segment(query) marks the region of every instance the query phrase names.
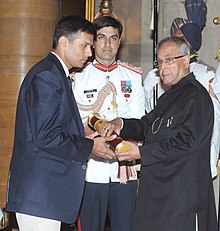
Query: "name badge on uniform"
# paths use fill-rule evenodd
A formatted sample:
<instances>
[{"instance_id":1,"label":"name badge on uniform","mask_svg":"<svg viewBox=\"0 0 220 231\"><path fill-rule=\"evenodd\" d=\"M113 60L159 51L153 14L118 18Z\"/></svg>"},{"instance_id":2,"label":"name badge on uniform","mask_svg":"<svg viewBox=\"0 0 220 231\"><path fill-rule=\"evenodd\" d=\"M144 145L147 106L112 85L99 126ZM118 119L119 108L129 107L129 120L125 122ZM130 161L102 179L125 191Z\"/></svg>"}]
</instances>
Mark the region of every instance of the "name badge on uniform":
<instances>
[{"instance_id":1,"label":"name badge on uniform","mask_svg":"<svg viewBox=\"0 0 220 231\"><path fill-rule=\"evenodd\" d=\"M97 89L90 89L88 90L84 90L84 93L87 99L93 98L94 96L93 92L97 92Z\"/></svg>"}]
</instances>

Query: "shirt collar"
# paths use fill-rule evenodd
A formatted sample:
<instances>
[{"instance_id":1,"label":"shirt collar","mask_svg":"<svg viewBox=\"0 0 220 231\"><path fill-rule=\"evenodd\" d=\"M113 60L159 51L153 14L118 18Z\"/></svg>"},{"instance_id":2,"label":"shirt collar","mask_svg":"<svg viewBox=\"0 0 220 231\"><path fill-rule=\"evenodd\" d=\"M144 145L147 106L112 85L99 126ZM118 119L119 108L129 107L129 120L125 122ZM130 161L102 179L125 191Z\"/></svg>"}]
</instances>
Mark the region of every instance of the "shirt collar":
<instances>
[{"instance_id":1,"label":"shirt collar","mask_svg":"<svg viewBox=\"0 0 220 231\"><path fill-rule=\"evenodd\" d=\"M58 55L59 54L54 53L56 52L51 51L51 53L55 55L57 57L61 64L65 72L67 78L69 75L69 71L67 67L63 61Z\"/></svg>"}]
</instances>

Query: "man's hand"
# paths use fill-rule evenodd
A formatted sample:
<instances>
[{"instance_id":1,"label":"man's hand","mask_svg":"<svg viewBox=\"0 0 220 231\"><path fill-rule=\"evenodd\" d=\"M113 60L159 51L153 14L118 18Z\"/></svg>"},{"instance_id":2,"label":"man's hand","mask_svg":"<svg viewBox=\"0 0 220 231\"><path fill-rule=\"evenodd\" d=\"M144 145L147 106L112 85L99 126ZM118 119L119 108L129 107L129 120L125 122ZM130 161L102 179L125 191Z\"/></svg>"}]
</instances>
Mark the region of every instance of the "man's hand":
<instances>
[{"instance_id":1,"label":"man's hand","mask_svg":"<svg viewBox=\"0 0 220 231\"><path fill-rule=\"evenodd\" d=\"M103 127L104 128L101 128L99 132L100 132L101 136L107 137L108 136L113 135L111 134L115 134L119 135L121 130L122 124L122 119L118 117L118 118L115 119L110 121L107 121Z\"/></svg>"},{"instance_id":2,"label":"man's hand","mask_svg":"<svg viewBox=\"0 0 220 231\"><path fill-rule=\"evenodd\" d=\"M85 136L89 136L90 134L94 133L94 129L93 131L89 126L90 125L84 125L84 128Z\"/></svg>"},{"instance_id":3,"label":"man's hand","mask_svg":"<svg viewBox=\"0 0 220 231\"><path fill-rule=\"evenodd\" d=\"M106 159L111 159L116 157L115 153L111 150L110 151L109 146L106 142L110 141L116 138L118 136L114 135L112 135L108 137L101 137L99 136L94 138L94 145L92 151L93 154L99 157ZM99 134L98 132L97 134Z\"/></svg>"},{"instance_id":4,"label":"man's hand","mask_svg":"<svg viewBox=\"0 0 220 231\"><path fill-rule=\"evenodd\" d=\"M122 141L125 143L129 145L130 147L131 148L127 151L123 152L115 152L116 156L117 156L119 161L130 161L138 159L141 159L141 157L138 145L136 143L127 141Z\"/></svg>"}]
</instances>

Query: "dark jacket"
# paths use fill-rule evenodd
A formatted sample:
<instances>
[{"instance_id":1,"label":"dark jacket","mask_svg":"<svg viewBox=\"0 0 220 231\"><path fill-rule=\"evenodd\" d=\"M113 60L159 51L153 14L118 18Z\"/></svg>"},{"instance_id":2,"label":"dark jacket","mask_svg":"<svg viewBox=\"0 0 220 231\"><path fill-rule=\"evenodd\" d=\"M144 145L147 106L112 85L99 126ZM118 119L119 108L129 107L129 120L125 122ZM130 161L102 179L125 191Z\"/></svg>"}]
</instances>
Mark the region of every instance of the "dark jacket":
<instances>
[{"instance_id":1,"label":"dark jacket","mask_svg":"<svg viewBox=\"0 0 220 231\"><path fill-rule=\"evenodd\" d=\"M197 81L192 73L173 86L159 98L156 108L148 114L142 117L141 120L124 120L124 127L121 133L122 138L134 138L145 141L144 145L140 148L142 162L142 166L140 176L140 186L138 195L134 231L196 231L196 216L198 220L199 231L217 231L217 223L211 174L210 167L210 147L213 125L213 119L214 115L212 102L206 89Z\"/></svg>"},{"instance_id":2,"label":"dark jacket","mask_svg":"<svg viewBox=\"0 0 220 231\"><path fill-rule=\"evenodd\" d=\"M93 141L89 139L85 138L83 127L74 97L68 85L68 79L57 57L50 53L47 57L34 66L29 72L25 78L21 86L17 105L14 145L8 180L7 201L7 210L47 218L58 220L68 223L73 223L77 217L83 192L86 167L86 162L91 152L93 145Z\"/></svg>"}]
</instances>

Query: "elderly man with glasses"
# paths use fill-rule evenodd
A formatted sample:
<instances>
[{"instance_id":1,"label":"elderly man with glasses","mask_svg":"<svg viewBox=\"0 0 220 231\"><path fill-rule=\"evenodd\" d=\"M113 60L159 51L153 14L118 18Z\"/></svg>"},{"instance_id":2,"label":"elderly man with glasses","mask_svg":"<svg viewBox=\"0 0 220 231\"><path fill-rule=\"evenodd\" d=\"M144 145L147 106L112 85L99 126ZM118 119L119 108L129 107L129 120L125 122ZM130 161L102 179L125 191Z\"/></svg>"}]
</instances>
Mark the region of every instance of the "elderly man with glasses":
<instances>
[{"instance_id":1,"label":"elderly man with glasses","mask_svg":"<svg viewBox=\"0 0 220 231\"><path fill-rule=\"evenodd\" d=\"M131 119L117 118L107 123L101 133L102 136L107 136L114 131L123 139L139 141L144 142L142 146L138 146L135 142L127 141L123 141L128 145L130 145L130 149L125 152L115 152L120 161L124 160L131 161L137 159L141 159L141 167L139 187L135 217L134 231L152 230L155 231L218 231L211 174L209 161L210 155L210 145L214 120L214 113L212 101L207 91L195 78L194 74L189 72L190 52L189 45L182 39L169 37L159 42L157 50L157 64L160 76L163 82L169 89L160 97L154 110L144 116L140 119Z\"/></svg>"},{"instance_id":2,"label":"elderly man with glasses","mask_svg":"<svg viewBox=\"0 0 220 231\"><path fill-rule=\"evenodd\" d=\"M213 180L217 175L217 163L219 155L220 145L220 102L218 98L219 88L218 82L220 81L218 75L215 74L215 69L201 61L197 59L197 51L200 49L202 40L202 35L200 27L195 23L193 23L188 20L181 18L177 18L173 20L171 27L171 36L183 38L190 47L190 71L194 73L195 77L206 89L209 93L211 97L214 107L214 124L212 137L211 144L211 156L210 161L212 176ZM148 73L144 81L145 97L145 108L147 112L150 112L155 106L159 97L168 89L159 75L157 67L157 63L153 63L155 68Z\"/></svg>"}]
</instances>

